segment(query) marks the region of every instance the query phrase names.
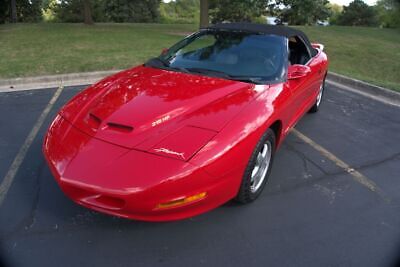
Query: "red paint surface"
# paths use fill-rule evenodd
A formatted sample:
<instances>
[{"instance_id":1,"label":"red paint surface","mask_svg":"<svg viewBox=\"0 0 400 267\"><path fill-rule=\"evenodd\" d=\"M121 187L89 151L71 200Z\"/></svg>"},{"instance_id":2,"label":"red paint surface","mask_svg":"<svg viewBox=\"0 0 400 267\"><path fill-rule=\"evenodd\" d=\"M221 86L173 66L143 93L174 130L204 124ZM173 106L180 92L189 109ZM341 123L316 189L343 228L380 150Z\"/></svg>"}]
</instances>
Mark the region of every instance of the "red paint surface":
<instances>
[{"instance_id":1,"label":"red paint surface","mask_svg":"<svg viewBox=\"0 0 400 267\"><path fill-rule=\"evenodd\" d=\"M321 51L308 65L311 71L306 77L272 85L257 85L197 75L168 71L140 66L109 77L79 93L61 110L49 129L45 139L43 150L52 172L63 191L76 202L91 209L114 215L135 219L154 221L176 220L194 216L219 206L233 198L238 191L244 170L252 152L261 135L273 124L279 124L278 146L298 120L306 113L315 102L319 87L327 71L327 56ZM165 209L157 209L158 204L197 194L205 191L208 195L203 199L183 206Z\"/></svg>"}]
</instances>

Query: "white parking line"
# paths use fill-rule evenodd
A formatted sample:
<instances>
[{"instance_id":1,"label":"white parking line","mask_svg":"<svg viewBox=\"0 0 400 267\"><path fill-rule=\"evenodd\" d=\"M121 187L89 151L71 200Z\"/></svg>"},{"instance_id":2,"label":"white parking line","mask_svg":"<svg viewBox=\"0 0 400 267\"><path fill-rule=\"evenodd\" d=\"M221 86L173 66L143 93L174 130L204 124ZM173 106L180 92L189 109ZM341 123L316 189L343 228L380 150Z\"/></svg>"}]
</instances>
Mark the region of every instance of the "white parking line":
<instances>
[{"instance_id":1,"label":"white parking line","mask_svg":"<svg viewBox=\"0 0 400 267\"><path fill-rule=\"evenodd\" d=\"M41 114L18 152L11 165L8 171L2 181L0 185L0 206L1 206L9 190L20 167L30 147L37 135L46 118L51 110L53 106L61 94L64 87L60 85L49 102L46 107Z\"/></svg>"},{"instance_id":2,"label":"white parking line","mask_svg":"<svg viewBox=\"0 0 400 267\"><path fill-rule=\"evenodd\" d=\"M366 92L360 91L362 90L355 89L346 85L332 81L327 79L326 81L327 83L336 87L340 89L349 91L363 96L374 100L385 104L394 106L399 107L400 107L400 102L395 99L390 99L385 97L377 96L371 94Z\"/></svg>"},{"instance_id":3,"label":"white parking line","mask_svg":"<svg viewBox=\"0 0 400 267\"><path fill-rule=\"evenodd\" d=\"M384 192L371 180L365 176L337 157L332 153L320 145L315 142L311 139L295 129L290 130L294 135L313 148L318 151L322 155L331 161L340 168L351 175L354 180L368 189L373 192L376 193L383 199L387 202L391 202L389 198L385 196Z\"/></svg>"}]
</instances>

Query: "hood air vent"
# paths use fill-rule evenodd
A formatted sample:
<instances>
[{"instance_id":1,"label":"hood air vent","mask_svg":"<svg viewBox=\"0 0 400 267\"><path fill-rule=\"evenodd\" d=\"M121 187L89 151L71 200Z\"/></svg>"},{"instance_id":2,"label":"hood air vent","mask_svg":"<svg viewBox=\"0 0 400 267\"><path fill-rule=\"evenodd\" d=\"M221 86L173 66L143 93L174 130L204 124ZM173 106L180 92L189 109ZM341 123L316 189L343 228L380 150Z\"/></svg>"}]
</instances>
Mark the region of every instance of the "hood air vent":
<instances>
[{"instance_id":1,"label":"hood air vent","mask_svg":"<svg viewBox=\"0 0 400 267\"><path fill-rule=\"evenodd\" d=\"M108 129L121 132L128 133L132 131L133 131L133 127L126 125L124 125L116 123L109 122L108 124L107 122Z\"/></svg>"},{"instance_id":2,"label":"hood air vent","mask_svg":"<svg viewBox=\"0 0 400 267\"><path fill-rule=\"evenodd\" d=\"M89 113L88 120L88 124L89 124L91 128L95 129L99 129L98 128L100 125L102 121L101 119L92 113Z\"/></svg>"}]
</instances>

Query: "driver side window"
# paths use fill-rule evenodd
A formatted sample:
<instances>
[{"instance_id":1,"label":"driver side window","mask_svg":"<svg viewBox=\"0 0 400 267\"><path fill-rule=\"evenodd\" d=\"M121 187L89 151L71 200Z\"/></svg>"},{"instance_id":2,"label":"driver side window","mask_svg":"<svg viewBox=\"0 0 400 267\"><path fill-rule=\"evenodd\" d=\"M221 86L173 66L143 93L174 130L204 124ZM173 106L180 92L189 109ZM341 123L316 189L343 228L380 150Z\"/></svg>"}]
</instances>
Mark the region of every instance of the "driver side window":
<instances>
[{"instance_id":1,"label":"driver side window","mask_svg":"<svg viewBox=\"0 0 400 267\"><path fill-rule=\"evenodd\" d=\"M292 65L296 64L305 65L311 58L311 57L307 48L303 41L300 38L296 37L291 37L289 40L289 63Z\"/></svg>"}]
</instances>

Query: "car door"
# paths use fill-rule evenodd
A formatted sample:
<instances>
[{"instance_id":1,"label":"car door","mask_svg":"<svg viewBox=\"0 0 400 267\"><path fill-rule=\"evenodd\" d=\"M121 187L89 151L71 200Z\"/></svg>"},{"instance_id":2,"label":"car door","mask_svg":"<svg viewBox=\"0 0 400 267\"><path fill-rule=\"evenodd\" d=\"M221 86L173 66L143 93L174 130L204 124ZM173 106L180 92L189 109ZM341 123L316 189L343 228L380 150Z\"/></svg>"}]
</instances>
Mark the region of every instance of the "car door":
<instances>
[{"instance_id":1,"label":"car door","mask_svg":"<svg viewBox=\"0 0 400 267\"><path fill-rule=\"evenodd\" d=\"M291 102L292 116L290 124L292 128L296 123L307 110L310 106L309 100L315 89L315 78L313 72L316 67L313 62L311 55L301 38L297 37L293 37L288 40L289 52L289 64L294 65L306 65L311 68L311 72L305 76L300 78L288 80L287 83L292 96L291 95L292 100Z\"/></svg>"},{"instance_id":2,"label":"car door","mask_svg":"<svg viewBox=\"0 0 400 267\"><path fill-rule=\"evenodd\" d=\"M314 103L319 92L320 87L324 78L325 73L323 71L321 61L319 54L319 53L313 57L308 61L307 66L309 66L311 70L311 72L309 75L308 79L309 79L308 83L309 83L308 91L306 96L305 103L308 106L312 106Z\"/></svg>"}]
</instances>

